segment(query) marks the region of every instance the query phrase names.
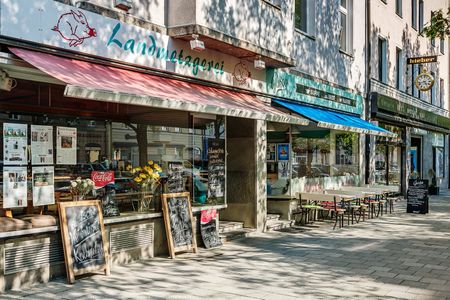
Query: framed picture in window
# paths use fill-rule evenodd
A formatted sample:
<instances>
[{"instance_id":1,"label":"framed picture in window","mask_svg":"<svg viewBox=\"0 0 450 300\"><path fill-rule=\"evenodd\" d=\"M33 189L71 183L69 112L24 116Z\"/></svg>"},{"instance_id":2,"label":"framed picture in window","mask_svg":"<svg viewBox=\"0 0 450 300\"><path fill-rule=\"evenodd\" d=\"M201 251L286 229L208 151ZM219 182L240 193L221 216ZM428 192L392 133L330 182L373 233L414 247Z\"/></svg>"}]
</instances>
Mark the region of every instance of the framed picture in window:
<instances>
[{"instance_id":1,"label":"framed picture in window","mask_svg":"<svg viewBox=\"0 0 450 300\"><path fill-rule=\"evenodd\" d=\"M287 143L279 143L281 144L277 144L277 160L280 161L288 161L289 159L289 144Z\"/></svg>"},{"instance_id":2,"label":"framed picture in window","mask_svg":"<svg viewBox=\"0 0 450 300\"><path fill-rule=\"evenodd\" d=\"M276 161L276 144L274 143L268 143L267 146L267 154L266 159L268 162L275 161Z\"/></svg>"}]
</instances>

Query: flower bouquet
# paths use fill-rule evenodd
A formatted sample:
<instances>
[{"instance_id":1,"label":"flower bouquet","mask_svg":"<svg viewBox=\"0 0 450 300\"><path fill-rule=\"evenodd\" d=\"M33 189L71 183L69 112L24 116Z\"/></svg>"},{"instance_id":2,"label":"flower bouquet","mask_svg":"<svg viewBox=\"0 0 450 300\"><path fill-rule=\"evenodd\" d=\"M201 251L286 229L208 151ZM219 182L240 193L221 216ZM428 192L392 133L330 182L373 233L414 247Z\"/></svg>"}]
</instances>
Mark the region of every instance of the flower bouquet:
<instances>
[{"instance_id":1,"label":"flower bouquet","mask_svg":"<svg viewBox=\"0 0 450 300\"><path fill-rule=\"evenodd\" d=\"M83 200L85 196L86 196L90 193L91 193L94 187L94 182L90 179L81 179L81 177L79 177L75 180L71 181L70 191L72 195L72 197L74 201Z\"/></svg>"},{"instance_id":2,"label":"flower bouquet","mask_svg":"<svg viewBox=\"0 0 450 300\"><path fill-rule=\"evenodd\" d=\"M139 185L141 193L141 198L138 207L138 211L143 211L149 209L149 205L156 189L159 183L160 175L162 171L161 167L150 159L145 166L133 168L130 166L127 168L133 176L133 180Z\"/></svg>"}]
</instances>

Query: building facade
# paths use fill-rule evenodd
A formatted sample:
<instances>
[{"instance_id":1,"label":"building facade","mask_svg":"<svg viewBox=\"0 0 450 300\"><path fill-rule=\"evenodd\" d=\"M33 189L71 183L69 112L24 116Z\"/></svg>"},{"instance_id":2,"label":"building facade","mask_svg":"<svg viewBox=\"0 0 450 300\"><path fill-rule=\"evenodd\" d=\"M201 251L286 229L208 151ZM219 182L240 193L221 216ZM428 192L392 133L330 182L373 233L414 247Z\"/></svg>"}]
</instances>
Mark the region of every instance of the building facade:
<instances>
[{"instance_id":1,"label":"building facade","mask_svg":"<svg viewBox=\"0 0 450 300\"><path fill-rule=\"evenodd\" d=\"M221 221L239 221L246 227L265 231L268 213L278 213L286 220L299 192L366 184L368 179L383 185L385 183L365 177L379 167L377 145L382 142L401 144L405 170L409 169L406 155L412 151L412 137L431 129L437 159L442 156L447 164L448 138L440 135L446 127L448 101L437 102L436 90L431 104L402 92L396 99L420 109L434 108L429 127L393 124L380 113L390 109L381 102L393 88L372 79L376 63L369 51L376 53L367 24L376 24L374 3L350 0L287 0L220 1L216 6L205 0L143 1L63 1L42 0L31 5L27 0L0 0L0 66L3 76L0 94L0 121L3 127L1 146L3 228L0 232L0 248L5 254L0 260L0 290L16 288L64 274L64 259L57 217L57 202L73 201L70 185L77 178L90 178L94 172L114 174L115 180L115 213L105 213L105 224L112 265L168 253L160 198L161 193L188 192L198 227L201 210L216 209ZM150 191L143 189L130 171L148 165L160 170L160 184ZM442 100L446 97L447 70L432 69L443 80ZM423 148L423 167L430 165ZM422 54L415 45L413 54ZM449 61L439 57L442 66ZM403 126L403 132L390 125ZM389 111L399 119L397 110ZM97 199L105 199L99 190ZM402 86L407 86L406 74Z\"/></svg>"},{"instance_id":2,"label":"building facade","mask_svg":"<svg viewBox=\"0 0 450 300\"><path fill-rule=\"evenodd\" d=\"M368 66L370 74L368 104L371 119L381 126L397 133L398 137L394 139L373 138L366 144L370 154L367 158L368 168L367 178L371 183L401 186L401 190L405 193L409 178L418 178L429 179L431 184L443 188L448 188L448 162L449 96L449 72L448 39L432 40L419 35L435 11L448 9L448 1L400 1L369 1L370 25L367 29L368 33L370 62ZM432 86L426 86L421 91L415 81L430 77L418 76L423 73L428 73L434 82ZM410 58L432 56L436 59L429 63L418 63Z\"/></svg>"}]
</instances>

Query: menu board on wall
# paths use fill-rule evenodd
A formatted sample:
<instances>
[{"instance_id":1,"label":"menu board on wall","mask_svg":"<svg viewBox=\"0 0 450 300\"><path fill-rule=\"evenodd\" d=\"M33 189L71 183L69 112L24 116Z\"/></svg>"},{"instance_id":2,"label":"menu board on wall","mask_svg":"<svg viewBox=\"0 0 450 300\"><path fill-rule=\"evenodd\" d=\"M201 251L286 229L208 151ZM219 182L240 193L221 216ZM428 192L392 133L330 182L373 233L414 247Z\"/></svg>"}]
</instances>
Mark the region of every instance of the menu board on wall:
<instances>
[{"instance_id":1,"label":"menu board on wall","mask_svg":"<svg viewBox=\"0 0 450 300\"><path fill-rule=\"evenodd\" d=\"M169 193L173 193L182 192L185 190L183 176L182 177L183 170L183 166L182 162L168 162L167 179L167 190Z\"/></svg>"},{"instance_id":2,"label":"menu board on wall","mask_svg":"<svg viewBox=\"0 0 450 300\"><path fill-rule=\"evenodd\" d=\"M409 185L407 193L407 213L424 214L428 213L428 180L416 179L409 179Z\"/></svg>"},{"instance_id":3,"label":"menu board on wall","mask_svg":"<svg viewBox=\"0 0 450 300\"><path fill-rule=\"evenodd\" d=\"M3 169L3 208L26 207L27 205L27 167L6 167L6 165Z\"/></svg>"},{"instance_id":4,"label":"menu board on wall","mask_svg":"<svg viewBox=\"0 0 450 300\"><path fill-rule=\"evenodd\" d=\"M61 230L68 282L73 283L76 275L79 275L100 270L104 270L106 275L109 275L108 253L106 245L106 238L103 217L100 207L100 202L97 200L87 200L89 201L63 202L58 203Z\"/></svg>"},{"instance_id":5,"label":"menu board on wall","mask_svg":"<svg viewBox=\"0 0 450 300\"><path fill-rule=\"evenodd\" d=\"M54 180L54 166L47 166L43 167L32 167L32 175L33 197L33 206L49 205L55 203Z\"/></svg>"},{"instance_id":6,"label":"menu board on wall","mask_svg":"<svg viewBox=\"0 0 450 300\"><path fill-rule=\"evenodd\" d=\"M49 165L53 164L53 126L31 125L31 149L32 165Z\"/></svg>"},{"instance_id":7,"label":"menu board on wall","mask_svg":"<svg viewBox=\"0 0 450 300\"><path fill-rule=\"evenodd\" d=\"M221 139L208 139L208 198L220 198L225 196L225 140Z\"/></svg>"},{"instance_id":8,"label":"menu board on wall","mask_svg":"<svg viewBox=\"0 0 450 300\"><path fill-rule=\"evenodd\" d=\"M66 165L75 165L77 160L77 129L68 127L57 127L57 159L56 163Z\"/></svg>"},{"instance_id":9,"label":"menu board on wall","mask_svg":"<svg viewBox=\"0 0 450 300\"><path fill-rule=\"evenodd\" d=\"M3 141L4 165L20 165L27 164L27 124L5 123L3 125Z\"/></svg>"}]
</instances>

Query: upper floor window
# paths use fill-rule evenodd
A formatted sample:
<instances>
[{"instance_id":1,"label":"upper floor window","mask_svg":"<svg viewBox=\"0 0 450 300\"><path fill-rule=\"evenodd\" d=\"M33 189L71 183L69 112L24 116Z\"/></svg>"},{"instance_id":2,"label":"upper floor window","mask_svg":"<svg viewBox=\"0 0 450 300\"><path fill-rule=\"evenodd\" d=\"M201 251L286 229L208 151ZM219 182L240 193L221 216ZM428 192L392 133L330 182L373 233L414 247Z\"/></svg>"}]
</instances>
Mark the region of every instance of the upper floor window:
<instances>
[{"instance_id":1,"label":"upper floor window","mask_svg":"<svg viewBox=\"0 0 450 300\"><path fill-rule=\"evenodd\" d=\"M295 0L295 18L294 22L295 28L310 35L314 35L314 29L315 7L314 9L315 0Z\"/></svg>"},{"instance_id":2,"label":"upper floor window","mask_svg":"<svg viewBox=\"0 0 450 300\"><path fill-rule=\"evenodd\" d=\"M378 77L379 81L380 81L387 84L387 42L385 38L379 37L378 42Z\"/></svg>"},{"instance_id":3,"label":"upper floor window","mask_svg":"<svg viewBox=\"0 0 450 300\"><path fill-rule=\"evenodd\" d=\"M352 17L352 0L340 0L339 10L340 22L340 49L345 52L351 52L352 46L352 21L351 23Z\"/></svg>"},{"instance_id":4,"label":"upper floor window","mask_svg":"<svg viewBox=\"0 0 450 300\"><path fill-rule=\"evenodd\" d=\"M417 0L411 0L411 24L412 28L417 29Z\"/></svg>"},{"instance_id":5,"label":"upper floor window","mask_svg":"<svg viewBox=\"0 0 450 300\"><path fill-rule=\"evenodd\" d=\"M396 88L402 91L404 91L403 77L404 71L403 56L402 52L403 53L401 49L397 48L396 51Z\"/></svg>"},{"instance_id":6,"label":"upper floor window","mask_svg":"<svg viewBox=\"0 0 450 300\"><path fill-rule=\"evenodd\" d=\"M432 87L430 91L430 100L431 104L438 105L440 105L437 103L436 94L436 82L435 82ZM434 72L430 72L430 75L434 78L436 77Z\"/></svg>"},{"instance_id":7,"label":"upper floor window","mask_svg":"<svg viewBox=\"0 0 450 300\"><path fill-rule=\"evenodd\" d=\"M440 79L439 87L439 91L440 95L439 96L439 103L440 101L439 105L440 107L444 107L445 88L444 81L443 79Z\"/></svg>"},{"instance_id":8,"label":"upper floor window","mask_svg":"<svg viewBox=\"0 0 450 300\"><path fill-rule=\"evenodd\" d=\"M424 27L424 2L423 0L419 0L419 30L421 33Z\"/></svg>"},{"instance_id":9,"label":"upper floor window","mask_svg":"<svg viewBox=\"0 0 450 300\"><path fill-rule=\"evenodd\" d=\"M401 18L402 16L402 0L396 0L395 6L396 14L400 16Z\"/></svg>"},{"instance_id":10,"label":"upper floor window","mask_svg":"<svg viewBox=\"0 0 450 300\"><path fill-rule=\"evenodd\" d=\"M419 73L419 65L415 64L410 66L412 66L412 78L411 82L412 90L412 95L415 97L419 97L419 91L416 86L415 84L415 80Z\"/></svg>"},{"instance_id":11,"label":"upper floor window","mask_svg":"<svg viewBox=\"0 0 450 300\"><path fill-rule=\"evenodd\" d=\"M445 54L445 39L440 39L440 48L439 46L441 54Z\"/></svg>"}]
</instances>

